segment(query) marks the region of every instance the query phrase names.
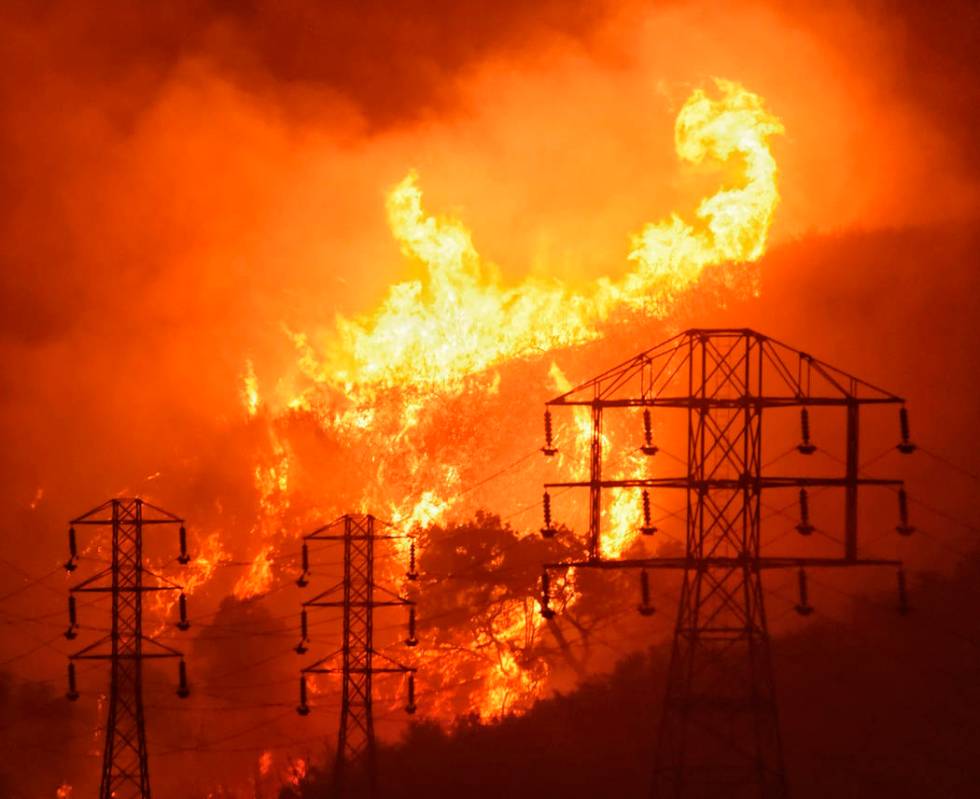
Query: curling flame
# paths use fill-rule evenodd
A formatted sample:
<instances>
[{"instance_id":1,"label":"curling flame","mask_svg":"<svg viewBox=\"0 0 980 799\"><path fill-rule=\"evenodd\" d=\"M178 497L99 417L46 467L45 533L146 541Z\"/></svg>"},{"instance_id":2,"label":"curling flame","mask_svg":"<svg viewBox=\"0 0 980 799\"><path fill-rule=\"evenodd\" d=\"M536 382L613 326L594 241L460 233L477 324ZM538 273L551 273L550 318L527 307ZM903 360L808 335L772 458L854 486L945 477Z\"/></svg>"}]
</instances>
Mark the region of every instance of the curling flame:
<instances>
[{"instance_id":1,"label":"curling flame","mask_svg":"<svg viewBox=\"0 0 980 799\"><path fill-rule=\"evenodd\" d=\"M711 158L724 162L737 155L742 157L745 185L722 190L700 202L694 223L685 222L676 214L635 234L628 258L634 266L622 279L599 278L590 292L577 293L556 282L529 279L517 287L502 287L489 266L483 263L465 226L454 218L427 216L414 171L393 189L386 202L389 224L405 255L425 265L428 279L394 284L378 312L369 318L338 320L338 345L323 366L304 359L312 377L348 391L399 386L459 391L467 376L482 372L494 364L586 341L599 335L598 326L622 311L638 311L662 318L680 294L696 283L707 265L758 260L763 252L778 197L775 162L766 140L784 129L779 120L765 110L761 98L733 82L717 79L718 100L697 89L687 101L676 119L675 142L679 158L697 164Z\"/></svg>"},{"instance_id":2,"label":"curling flame","mask_svg":"<svg viewBox=\"0 0 980 799\"><path fill-rule=\"evenodd\" d=\"M634 248L628 257L639 266L625 281L625 302L634 305L644 288L657 287L660 293L651 298L656 309L663 313L663 306L696 282L707 265L727 262L755 261L763 254L774 211L779 199L776 183L777 165L766 143L769 136L785 132L781 122L763 109L761 98L730 81L715 80L723 98L713 101L701 90L696 90L679 113L675 129L676 151L682 159L698 165L708 158L726 161L737 153L743 157L746 183L743 187L723 190L702 201L697 211L698 225L688 225L674 213L668 221L648 225L633 240Z\"/></svg>"}]
</instances>

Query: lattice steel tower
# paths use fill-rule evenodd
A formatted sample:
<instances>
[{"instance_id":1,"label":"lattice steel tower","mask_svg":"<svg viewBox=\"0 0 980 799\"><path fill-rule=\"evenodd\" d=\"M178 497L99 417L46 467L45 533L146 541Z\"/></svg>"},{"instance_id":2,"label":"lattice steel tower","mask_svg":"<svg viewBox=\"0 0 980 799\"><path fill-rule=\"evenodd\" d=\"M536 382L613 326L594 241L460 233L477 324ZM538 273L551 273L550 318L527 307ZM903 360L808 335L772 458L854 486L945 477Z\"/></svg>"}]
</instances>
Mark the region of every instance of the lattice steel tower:
<instances>
[{"instance_id":1,"label":"lattice steel tower","mask_svg":"<svg viewBox=\"0 0 980 799\"><path fill-rule=\"evenodd\" d=\"M306 587L310 576L309 541L339 541L343 543L343 577L340 582L303 603L301 614L301 639L296 648L297 654L305 654L310 644L307 608L340 608L343 612L343 643L341 648L301 670L299 715L309 714L306 679L308 674L340 672L342 676L342 702L334 774L334 787L342 796L359 784L372 795L375 789L375 745L373 715L373 677L378 674L397 673L408 674L408 702L405 709L410 714L415 712L414 668L401 664L374 648L374 610L387 607L405 607L409 609L408 634L403 644L412 648L417 645L415 630L415 603L377 584L374 571L376 541L404 539L408 536L393 532L378 534L375 525L391 526L370 515L348 514L304 536L302 548L302 572L297 584ZM417 579L415 567L415 541L410 544L410 563L407 578L413 581Z\"/></svg>"},{"instance_id":2,"label":"lattice steel tower","mask_svg":"<svg viewBox=\"0 0 980 799\"><path fill-rule=\"evenodd\" d=\"M544 535L553 535L549 488L583 487L589 490L588 556L585 562L546 564L542 581L542 614L553 616L550 573L576 567L641 568L641 613L651 613L647 569L679 569L683 575L654 772L654 796L660 799L723 797L777 799L788 795L779 730L761 573L767 569L798 568L799 614L808 616L807 567L889 566L898 568L900 611L908 610L901 561L860 557L858 543L858 495L860 486L888 486L899 494L900 534L911 533L902 481L859 476L859 410L863 405L899 404L902 436L898 449L905 454L915 449L908 439L908 419L902 399L750 329L696 329L687 331L548 402L546 407L583 406L590 410L592 425L589 481L546 484ZM636 489L642 505L643 535L657 532L650 518L650 492L676 490L687 496L685 555L611 560L602 558L602 495L608 489ZM652 437L651 411L680 411L687 419L686 475L607 480L603 475L603 415L618 409L643 409L642 452L653 456L659 450ZM808 456L817 449L810 440L809 408L838 408L844 412L846 462L843 476L768 476L763 473L763 411L799 407L802 439L796 449ZM762 492L797 491L801 519L795 530L807 538L816 528L810 523L808 489L844 489L843 552L827 557L763 554L760 538ZM556 452L549 409L546 413L546 455Z\"/></svg>"},{"instance_id":3,"label":"lattice steel tower","mask_svg":"<svg viewBox=\"0 0 980 799\"><path fill-rule=\"evenodd\" d=\"M112 536L111 561L109 566L72 587L69 594L69 626L64 636L70 640L75 638L79 629L75 595L81 593L110 593L112 605L112 626L109 634L70 656L68 670L68 698L73 701L79 697L76 685L75 662L79 660L106 660L110 661L111 675L102 773L99 792L100 799L147 799L151 797L142 693L142 666L145 659L180 658L178 696L184 698L189 694L183 654L143 633L143 595L148 592L179 590L180 631L188 629L186 599L181 586L150 571L143 563L143 528L147 525L178 525L180 545L179 563L188 563L184 521L176 515L136 498L110 500L71 521L69 531L70 558L64 565L70 573L77 568L78 556L75 527L80 526L111 526Z\"/></svg>"}]
</instances>

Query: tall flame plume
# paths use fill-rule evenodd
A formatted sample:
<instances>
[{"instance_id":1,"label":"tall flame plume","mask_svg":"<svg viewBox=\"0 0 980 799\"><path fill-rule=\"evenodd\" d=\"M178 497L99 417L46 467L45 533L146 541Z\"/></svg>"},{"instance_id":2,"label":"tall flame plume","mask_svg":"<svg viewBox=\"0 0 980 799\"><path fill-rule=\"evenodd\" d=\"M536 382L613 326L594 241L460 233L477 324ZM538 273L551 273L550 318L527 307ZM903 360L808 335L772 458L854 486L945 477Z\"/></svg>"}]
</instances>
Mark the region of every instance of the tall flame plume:
<instances>
[{"instance_id":1,"label":"tall flame plume","mask_svg":"<svg viewBox=\"0 0 980 799\"><path fill-rule=\"evenodd\" d=\"M683 295L697 286L707 268L755 261L763 255L777 203L777 164L769 148L769 138L784 131L781 122L765 108L762 99L733 81L715 80L714 91L694 90L677 115L674 133L677 156L686 163L728 162L738 181L701 200L689 221L676 213L633 234L624 250L625 270L618 276L603 276L577 288L554 279L530 278L508 286L478 252L469 231L459 219L426 212L418 175L411 171L386 197L388 224L405 257L424 267L424 277L394 284L374 314L339 319L324 346L314 346L304 333L292 336L300 354L299 366L312 385L274 405L260 396L252 363L246 364L243 399L248 416L273 425L280 414L308 413L329 436L370 454L371 485L364 486L358 509L380 513L407 530L443 524L451 512L462 510L463 480L472 459L462 443L443 450L431 446L439 433L433 410L469 391L489 397L499 390L499 367L600 338L608 325L635 315L664 319ZM472 640L418 650L420 665L435 664L447 675L467 673L466 651L495 652L482 666L482 688L474 692L472 710L484 718L528 705L544 688L549 666L522 659L547 628L538 618L534 602L510 599L483 632L469 633ZM255 560L234 589L240 599L263 594L273 580L272 559L281 539L281 516L290 505L290 446L285 430L272 429L272 463L255 470L262 514L253 531ZM633 545L641 519L634 497L624 493L615 497L603 514L610 533L604 540L603 555L614 558ZM590 435L588 413L575 417L571 440L584 444ZM647 468L640 457L609 466L625 475ZM572 478L583 466L563 454L556 465ZM574 574L561 587L567 606L576 603ZM558 387L568 382L555 364L550 377Z\"/></svg>"},{"instance_id":2,"label":"tall flame plume","mask_svg":"<svg viewBox=\"0 0 980 799\"><path fill-rule=\"evenodd\" d=\"M776 185L777 166L767 140L784 130L780 121L765 109L761 98L735 82L716 79L717 99L698 88L686 101L675 120L675 147L680 159L696 165L712 159L723 163L737 156L743 160L744 185L724 189L702 200L691 223L675 213L633 235L628 259L631 268L620 278L599 277L587 291L577 291L555 280L529 279L516 286L502 286L491 265L485 263L475 248L469 230L457 219L426 214L417 173L411 172L389 193L386 206L389 225L405 256L425 266L427 279L393 284L380 308L370 316L338 319L336 339L323 360L308 351L305 363L314 379L366 398L379 388L398 386L443 392L459 390L467 377L501 363L598 338L601 325L623 311L635 311L661 318L668 313L679 295L697 283L705 267L730 262L752 262L762 256L779 194Z\"/></svg>"}]
</instances>

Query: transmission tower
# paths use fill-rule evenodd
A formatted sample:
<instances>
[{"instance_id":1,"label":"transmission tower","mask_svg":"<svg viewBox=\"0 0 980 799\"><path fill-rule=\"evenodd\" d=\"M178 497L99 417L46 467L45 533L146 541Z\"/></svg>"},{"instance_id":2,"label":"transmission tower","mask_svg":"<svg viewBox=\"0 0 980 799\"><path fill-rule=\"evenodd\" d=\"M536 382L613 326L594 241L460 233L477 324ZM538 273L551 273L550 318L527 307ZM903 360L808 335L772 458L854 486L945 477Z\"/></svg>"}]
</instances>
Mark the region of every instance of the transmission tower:
<instances>
[{"instance_id":1,"label":"transmission tower","mask_svg":"<svg viewBox=\"0 0 980 799\"><path fill-rule=\"evenodd\" d=\"M301 587L307 586L310 575L309 541L341 541L343 545L343 577L340 582L303 603L301 614L301 639L295 650L300 655L309 650L308 608L341 608L343 612L343 643L341 648L301 670L299 715L309 714L307 699L307 675L342 673L342 701L334 775L334 787L340 795L346 795L358 780L364 784L369 795L375 791L375 749L372 682L375 674L408 674L408 700L405 710L410 714L415 712L414 668L402 664L374 649L374 609L389 607L408 607L408 632L404 645L411 647L417 646L415 603L378 584L374 576L375 546L376 541L403 539L407 536L395 533L377 534L376 525L390 526L370 515L347 514L303 537L302 547L302 572L297 584ZM406 577L413 582L418 577L415 567L415 541L410 544L410 565Z\"/></svg>"},{"instance_id":2,"label":"transmission tower","mask_svg":"<svg viewBox=\"0 0 980 799\"><path fill-rule=\"evenodd\" d=\"M74 701L79 696L76 684L75 662L81 660L107 660L112 664L102 773L99 794L100 799L147 799L151 797L142 693L142 666L145 659L180 658L178 697L188 697L186 669L182 653L143 633L143 595L148 592L179 591L179 630L188 630L186 599L181 586L149 570L143 563L143 528L147 525L178 525L180 546L179 563L188 563L184 520L136 497L110 500L72 520L69 529L69 558L64 568L71 573L77 568L78 553L75 527L83 526L112 527L111 562L109 566L72 587L69 594L69 626L64 635L70 640L76 638L79 629L75 594L88 593L111 593L112 615L111 633L69 656L67 699Z\"/></svg>"},{"instance_id":3,"label":"transmission tower","mask_svg":"<svg viewBox=\"0 0 980 799\"><path fill-rule=\"evenodd\" d=\"M591 417L590 480L546 484L544 536L553 536L549 488L588 488L589 518L586 561L544 565L541 612L551 618L551 573L562 573L570 567L640 568L642 614L652 613L647 569L677 569L683 574L656 758L653 793L656 799L726 798L780 799L788 795L779 730L761 573L766 569L798 569L799 614L813 612L808 597L806 568L884 566L898 569L899 611L908 611L901 561L860 557L858 542L858 498L860 486L886 486L899 493L899 534L911 533L902 481L859 476L859 410L865 405L900 404L901 453L913 452L903 399L756 332L745 329L695 329L684 332L546 403L544 454L554 454L550 407L588 407ZM686 537L684 557L602 558L602 496L609 489L638 491L643 521L640 533L651 537L657 531L650 517L650 492L675 490L686 495ZM603 477L603 414L624 409L643 409L642 452L653 457L659 449L653 439L651 412L681 411L687 422L686 475L614 480ZM801 439L796 449L805 456L817 450L810 438L809 408L840 409L844 416L846 462L843 476L768 476L763 473L762 412L799 408ZM797 491L800 515L796 531L808 538L815 528L810 522L808 490L844 489L843 552L826 557L763 554L760 538L762 493L772 491Z\"/></svg>"}]
</instances>

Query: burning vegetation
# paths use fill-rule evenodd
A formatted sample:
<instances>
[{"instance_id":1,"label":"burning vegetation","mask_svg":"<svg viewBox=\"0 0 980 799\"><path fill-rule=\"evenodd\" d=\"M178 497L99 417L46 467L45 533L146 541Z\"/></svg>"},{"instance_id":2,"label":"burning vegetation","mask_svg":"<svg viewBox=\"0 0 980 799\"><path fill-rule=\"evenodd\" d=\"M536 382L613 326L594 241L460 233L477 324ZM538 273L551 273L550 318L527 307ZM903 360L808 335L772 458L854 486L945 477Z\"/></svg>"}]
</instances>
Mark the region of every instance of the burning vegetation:
<instances>
[{"instance_id":1,"label":"burning vegetation","mask_svg":"<svg viewBox=\"0 0 980 799\"><path fill-rule=\"evenodd\" d=\"M445 721L469 712L488 719L529 707L549 686L551 638L537 611L534 577L512 565L513 552L541 554L535 520L525 515L517 529L480 513L481 508L505 504L490 487L476 495L481 468L515 461L529 471L527 435L495 441L480 435L481 418L498 412L514 382L533 380L558 389L567 383L554 358L584 343L601 339L607 328L641 316L661 318L712 268L718 280L753 286L752 274L739 267L762 256L778 199L777 167L767 142L783 128L761 98L734 82L719 80L708 90L697 89L681 107L674 126L677 155L691 164L735 162L741 180L700 201L690 223L677 213L632 235L628 269L619 279L601 278L588 287L568 287L555 280L532 280L506 287L477 252L469 232L458 219L426 214L414 172L389 191L386 204L389 225L405 258L423 268L423 277L392 286L378 311L357 319L338 318L336 329L316 343L305 334L294 334L308 387L296 395L264 395L249 363L241 392L248 417L268 431L271 462L255 469L261 516L249 535L254 558L234 590L240 600L262 595L274 587L274 561L293 552L300 522L285 523L293 504L292 473L312 470L292 438L314 429L343 454L349 474L359 475L345 491L334 482L331 501L305 496L301 518L310 527L349 508L382 514L408 532L419 531L426 596L417 666L439 697L429 711ZM635 544L641 524L636 500L624 492L607 510L606 555L618 555ZM558 470L569 478L580 475L590 431L587 412L558 437L569 446ZM563 664L585 674L584 655L562 641ZM625 475L641 474L646 460L629 455L617 468ZM574 579L568 582L565 601L571 606L579 599ZM591 622L573 623L583 639ZM625 431L609 430L607 437L628 435Z\"/></svg>"},{"instance_id":2,"label":"burning vegetation","mask_svg":"<svg viewBox=\"0 0 980 799\"><path fill-rule=\"evenodd\" d=\"M923 417L973 419L977 284L970 264L977 244L976 59L959 0L935 12L833 3L819 12L790 3L711 11L705 4L569 3L437 3L423 12L403 4L229 4L182 1L140 14L112 0L98 18L62 4L15 3L0 14L5 41L1 137L8 155L0 273L5 507L14 509L3 560L11 584L0 592L2 743L12 754L0 772L0 795L32 798L92 795L105 743L105 675L95 663L78 665L81 701L64 709L63 519L102 496L141 496L187 515L189 563L175 564L171 547L148 535L146 567L182 585L191 629L175 632L178 596L160 591L143 601L147 632L186 654L191 697L176 703L172 668L147 665L144 681L155 793L203 799L322 795L328 784L340 700L334 675L308 679L310 717L296 717L302 536L344 513L373 513L410 537L378 544L377 579L417 603L417 645L404 654L405 619L379 612L376 645L415 667L417 714L406 719L407 674L380 676L373 687L382 776L391 797L421 795L433 765L449 758L475 770L488 796L542 796L565 775L564 797L601 793L607 763L622 773L649 759L678 584L658 577L644 584L641 616L635 575L571 569L549 585L553 618L541 615L541 564L583 559L587 513L572 492L542 497L542 483L588 480L592 425L587 407L556 417L542 457L540 405L598 370L689 326L755 326L907 392ZM602 507L602 558L677 556L683 551L685 506L675 498L612 490ZM687 432L637 409L603 427L600 443L609 479L651 479L683 468ZM916 519L911 558L938 575L909 577L926 614L947 584L969 605L972 543L929 544L930 522ZM932 662L888 626L875 666L916 682L930 668L938 702L949 701ZM800 753L811 743L805 724L789 724L790 762L810 778L801 795L829 795L840 788ZM809 588L844 625L876 640L876 630L836 582ZM905 749L968 763L954 736L909 742L882 702L874 705ZM973 483L953 488L926 468L917 477L940 493L971 536ZM339 546L310 546L309 572L324 589L343 577ZM70 630L95 637L108 634L104 597L81 598ZM923 422L923 440L955 454L977 425ZM550 740L566 752L518 785L499 779L499 761L546 760ZM787 648L805 662L836 646L833 629L816 625ZM310 616L309 639L324 653L340 644L339 615ZM821 708L791 662L786 692L798 718ZM855 703L875 685L857 654L838 673ZM82 540L78 567L99 570L112 553L107 538ZM958 640L942 668L958 680L974 649ZM809 499L816 541L833 509L816 492ZM795 507L769 510L781 536L800 524ZM953 576L942 559L952 546L965 565ZM935 653L943 646L920 631L910 637ZM566 775L579 763L591 775L574 786ZM772 614L781 636L791 602ZM405 575L413 541L419 579ZM605 744L590 747L586 715ZM772 582L776 602L796 584ZM925 384L948 386L941 403ZM830 736L829 711L815 722ZM847 704L824 691L827 708Z\"/></svg>"}]
</instances>

